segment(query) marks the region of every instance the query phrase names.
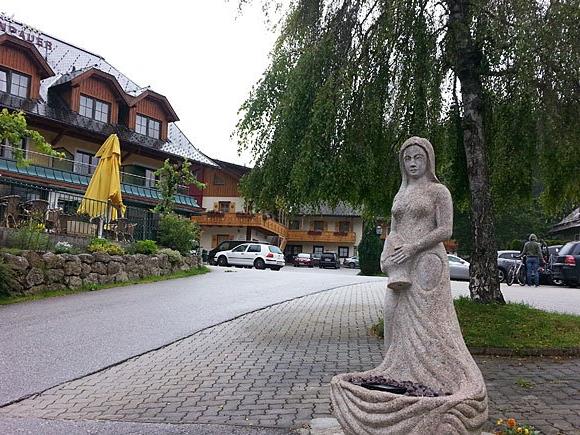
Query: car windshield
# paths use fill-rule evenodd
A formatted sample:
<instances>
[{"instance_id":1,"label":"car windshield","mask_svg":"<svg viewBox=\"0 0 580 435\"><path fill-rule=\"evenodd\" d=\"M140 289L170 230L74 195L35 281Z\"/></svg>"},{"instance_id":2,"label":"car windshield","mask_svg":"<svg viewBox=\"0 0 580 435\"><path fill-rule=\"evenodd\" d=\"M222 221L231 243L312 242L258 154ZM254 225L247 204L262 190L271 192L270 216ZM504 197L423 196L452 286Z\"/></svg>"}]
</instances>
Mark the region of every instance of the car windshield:
<instances>
[{"instance_id":1,"label":"car windshield","mask_svg":"<svg viewBox=\"0 0 580 435\"><path fill-rule=\"evenodd\" d=\"M273 253L282 254L282 252L279 247L273 246L269 246L269 251Z\"/></svg>"}]
</instances>

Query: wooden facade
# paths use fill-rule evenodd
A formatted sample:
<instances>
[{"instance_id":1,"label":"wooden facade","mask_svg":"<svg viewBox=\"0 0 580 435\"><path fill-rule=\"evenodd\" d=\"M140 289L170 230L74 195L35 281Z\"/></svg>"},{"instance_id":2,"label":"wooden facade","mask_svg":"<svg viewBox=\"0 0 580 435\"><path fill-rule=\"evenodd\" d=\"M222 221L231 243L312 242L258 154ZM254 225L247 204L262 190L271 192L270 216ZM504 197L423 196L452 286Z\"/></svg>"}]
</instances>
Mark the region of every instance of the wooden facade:
<instances>
[{"instance_id":1,"label":"wooden facade","mask_svg":"<svg viewBox=\"0 0 580 435\"><path fill-rule=\"evenodd\" d=\"M109 124L117 124L118 122L119 102L118 104L119 97L113 86L108 82L97 77L90 77L81 82L78 87L79 88L78 97L75 102L75 107L79 108L80 102L80 94L85 95L105 102L110 104Z\"/></svg>"},{"instance_id":2,"label":"wooden facade","mask_svg":"<svg viewBox=\"0 0 580 435\"><path fill-rule=\"evenodd\" d=\"M204 172L203 182L207 185L202 194L207 197L239 197L240 195L238 187L239 179L218 168L206 168Z\"/></svg>"},{"instance_id":3,"label":"wooden facade","mask_svg":"<svg viewBox=\"0 0 580 435\"><path fill-rule=\"evenodd\" d=\"M108 123L113 124L123 124L135 131L136 123L136 115L140 114L156 120L160 122L160 140L166 141L168 137L168 123L179 119L166 98L162 95L150 90L145 91L137 97L127 94L121 87L115 77L98 69L93 67L79 74L72 71L70 80L66 80L52 87L52 92L58 93L68 105L72 111L79 112L81 94L108 103L110 107ZM40 95L40 81L55 74L44 59L33 45L14 37L5 34L0 36L0 67L7 70L12 70L29 77L30 81L28 97L32 99L38 99ZM124 116L119 116L123 110Z\"/></svg>"},{"instance_id":4,"label":"wooden facade","mask_svg":"<svg viewBox=\"0 0 580 435\"><path fill-rule=\"evenodd\" d=\"M136 126L136 118L137 114L146 116L160 122L161 126L160 133L160 140L167 140L168 113L161 104L150 97L146 97L138 101L129 110L128 127L134 130Z\"/></svg>"},{"instance_id":5,"label":"wooden facade","mask_svg":"<svg viewBox=\"0 0 580 435\"><path fill-rule=\"evenodd\" d=\"M7 35L0 36L0 67L7 69L12 70L30 77L29 93L28 97L33 100L39 98L40 86L40 80L48 77L54 74L46 62L41 56L33 45Z\"/></svg>"}]
</instances>

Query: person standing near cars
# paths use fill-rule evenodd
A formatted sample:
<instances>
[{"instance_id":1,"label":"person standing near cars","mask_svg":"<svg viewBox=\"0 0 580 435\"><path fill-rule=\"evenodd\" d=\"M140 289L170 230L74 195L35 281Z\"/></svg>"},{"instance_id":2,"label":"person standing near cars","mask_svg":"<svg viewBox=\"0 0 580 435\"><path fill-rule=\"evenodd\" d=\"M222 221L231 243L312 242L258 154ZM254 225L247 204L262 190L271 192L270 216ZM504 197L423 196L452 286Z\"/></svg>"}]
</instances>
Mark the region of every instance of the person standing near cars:
<instances>
[{"instance_id":1,"label":"person standing near cars","mask_svg":"<svg viewBox=\"0 0 580 435\"><path fill-rule=\"evenodd\" d=\"M526 266L527 284L531 286L532 285L539 286L539 273L538 271L541 261L543 261L541 245L538 243L536 234L531 234L528 241L525 244L520 255L526 256Z\"/></svg>"}]
</instances>

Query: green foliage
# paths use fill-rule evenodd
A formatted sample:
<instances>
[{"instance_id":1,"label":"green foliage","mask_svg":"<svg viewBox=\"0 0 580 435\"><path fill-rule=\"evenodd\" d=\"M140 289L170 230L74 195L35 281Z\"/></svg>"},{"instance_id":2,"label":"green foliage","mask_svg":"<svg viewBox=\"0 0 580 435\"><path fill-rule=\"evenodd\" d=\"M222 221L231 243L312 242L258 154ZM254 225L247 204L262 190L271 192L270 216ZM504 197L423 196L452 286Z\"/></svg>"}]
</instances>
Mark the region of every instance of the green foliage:
<instances>
[{"instance_id":1,"label":"green foliage","mask_svg":"<svg viewBox=\"0 0 580 435\"><path fill-rule=\"evenodd\" d=\"M65 155L52 149L51 145L47 142L41 134L34 130L28 129L26 119L23 112L10 112L6 109L0 110L0 142L6 140L12 144L18 144L25 139L30 139L36 146L40 152L53 157L64 159ZM15 146L14 151L14 157L19 165L27 165L29 162L25 160L24 151Z\"/></svg>"},{"instance_id":2,"label":"green foliage","mask_svg":"<svg viewBox=\"0 0 580 435\"><path fill-rule=\"evenodd\" d=\"M48 250L52 247L48 236L44 231L44 225L36 223L31 220L15 230L9 235L8 242L11 247L24 250L30 250L41 251Z\"/></svg>"},{"instance_id":3,"label":"green foliage","mask_svg":"<svg viewBox=\"0 0 580 435\"><path fill-rule=\"evenodd\" d=\"M161 245L178 251L182 254L187 254L198 245L200 230L199 225L190 220L173 213L169 213L161 216L159 223L158 237L158 241Z\"/></svg>"},{"instance_id":4,"label":"green foliage","mask_svg":"<svg viewBox=\"0 0 580 435\"><path fill-rule=\"evenodd\" d=\"M380 238L376 233L376 225L373 221L365 223L362 239L358 247L358 251L361 275L366 275L373 276L378 274L381 272L380 267L380 257L382 252L383 244Z\"/></svg>"},{"instance_id":5,"label":"green foliage","mask_svg":"<svg viewBox=\"0 0 580 435\"><path fill-rule=\"evenodd\" d=\"M6 264L3 260L0 259L0 296L7 296L10 294L15 276L14 272L10 266Z\"/></svg>"},{"instance_id":6,"label":"green foliage","mask_svg":"<svg viewBox=\"0 0 580 435\"><path fill-rule=\"evenodd\" d=\"M539 1L491 2L485 0L433 2L364 0L357 2L302 0L291 3L271 54L271 63L243 105L236 131L240 149L249 149L256 160L255 168L242 179L241 192L260 209L274 209L280 204L291 211L304 204L335 203L342 201L361 207L372 216L387 216L400 181L396 150L409 135L421 135L430 138L435 148L440 178L450 187L458 212L470 213L470 197L464 145L464 132L459 85L454 68L461 62L453 48L449 11L452 4L466 13L469 34L482 58L478 72L483 86L483 112L485 145L494 209L499 217L528 206L540 194L541 206L552 216L580 203L580 181L574 175L580 166L578 117L577 42L580 38L576 1L546 2Z\"/></svg>"},{"instance_id":7,"label":"green foliage","mask_svg":"<svg viewBox=\"0 0 580 435\"><path fill-rule=\"evenodd\" d=\"M107 239L95 238L89 244L86 248L88 252L93 253L106 253L112 255L124 255L125 253L124 249L119 245L108 240Z\"/></svg>"},{"instance_id":8,"label":"green foliage","mask_svg":"<svg viewBox=\"0 0 580 435\"><path fill-rule=\"evenodd\" d=\"M173 264L177 264L181 262L183 258L180 252L179 251L168 248L163 248L158 250L158 254L164 254L168 256L169 261Z\"/></svg>"},{"instance_id":9,"label":"green foliage","mask_svg":"<svg viewBox=\"0 0 580 435\"><path fill-rule=\"evenodd\" d=\"M164 164L155 174L159 179L156 185L160 192L161 196L161 200L154 209L155 212L164 214L173 212L175 201L175 196L180 186L187 186L192 184L201 189L205 188L205 185L197 180L196 176L191 173L191 164L187 159L181 164L173 164L167 159Z\"/></svg>"},{"instance_id":10,"label":"green foliage","mask_svg":"<svg viewBox=\"0 0 580 435\"><path fill-rule=\"evenodd\" d=\"M129 249L129 252L137 254L144 254L148 255L157 254L159 247L158 249L157 243L153 240L140 240L133 243Z\"/></svg>"}]
</instances>

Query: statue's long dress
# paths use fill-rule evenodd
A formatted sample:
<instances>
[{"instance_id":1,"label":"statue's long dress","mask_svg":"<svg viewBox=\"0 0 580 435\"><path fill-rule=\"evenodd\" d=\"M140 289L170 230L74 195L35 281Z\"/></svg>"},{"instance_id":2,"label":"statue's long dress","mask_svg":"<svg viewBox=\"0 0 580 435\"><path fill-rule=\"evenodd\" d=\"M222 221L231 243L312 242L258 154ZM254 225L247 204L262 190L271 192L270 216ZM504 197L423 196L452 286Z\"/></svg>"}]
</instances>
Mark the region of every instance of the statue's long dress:
<instances>
[{"instance_id":1,"label":"statue's long dress","mask_svg":"<svg viewBox=\"0 0 580 435\"><path fill-rule=\"evenodd\" d=\"M331 382L331 395L335 411L343 429L351 434L478 434L487 419L487 395L482 375L464 343L452 301L447 257L443 243L437 243L403 264L408 270L412 286L405 290L387 290L385 313L386 335L385 340L387 348L383 364L368 372L343 374L334 377ZM397 234L409 242L418 241L435 228L437 201L449 193L444 186L432 182L428 195L408 195L396 198L393 208ZM451 395L436 397L412 397L365 389L347 381L352 375L378 374L401 381L409 380Z\"/></svg>"}]
</instances>

